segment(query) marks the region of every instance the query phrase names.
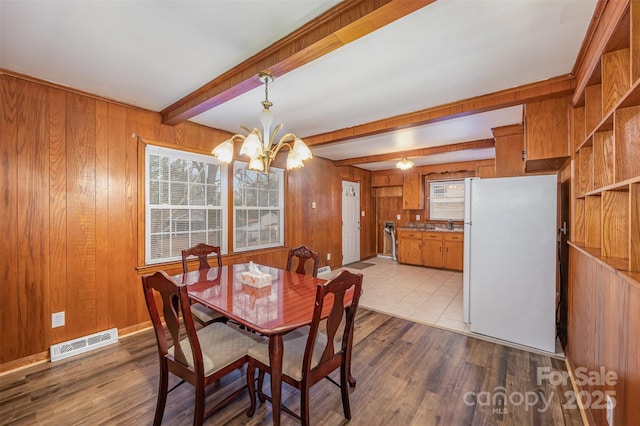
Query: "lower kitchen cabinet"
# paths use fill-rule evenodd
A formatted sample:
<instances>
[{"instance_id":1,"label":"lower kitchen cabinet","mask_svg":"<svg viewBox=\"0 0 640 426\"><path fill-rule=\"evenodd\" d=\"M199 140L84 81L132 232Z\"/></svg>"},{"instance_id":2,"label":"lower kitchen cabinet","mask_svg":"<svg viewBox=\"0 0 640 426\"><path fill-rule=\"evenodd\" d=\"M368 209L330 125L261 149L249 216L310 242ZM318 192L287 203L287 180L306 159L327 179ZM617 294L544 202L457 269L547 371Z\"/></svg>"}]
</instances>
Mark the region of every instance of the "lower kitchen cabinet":
<instances>
[{"instance_id":1,"label":"lower kitchen cabinet","mask_svg":"<svg viewBox=\"0 0 640 426\"><path fill-rule=\"evenodd\" d=\"M398 261L405 264L418 265L434 268L462 271L463 267L463 234L455 232L438 232L418 231L398 230Z\"/></svg>"},{"instance_id":2,"label":"lower kitchen cabinet","mask_svg":"<svg viewBox=\"0 0 640 426\"><path fill-rule=\"evenodd\" d=\"M448 269L462 271L463 267L463 234L443 234L443 264L445 269Z\"/></svg>"},{"instance_id":3,"label":"lower kitchen cabinet","mask_svg":"<svg viewBox=\"0 0 640 426\"><path fill-rule=\"evenodd\" d=\"M443 252L442 233L432 232L424 232L423 239L424 243L423 252L423 265L428 267L437 268L443 268L444 265L443 260Z\"/></svg>"},{"instance_id":4,"label":"lower kitchen cabinet","mask_svg":"<svg viewBox=\"0 0 640 426\"><path fill-rule=\"evenodd\" d=\"M398 230L398 261L401 263L415 265L422 265L422 232L418 231L410 231Z\"/></svg>"}]
</instances>

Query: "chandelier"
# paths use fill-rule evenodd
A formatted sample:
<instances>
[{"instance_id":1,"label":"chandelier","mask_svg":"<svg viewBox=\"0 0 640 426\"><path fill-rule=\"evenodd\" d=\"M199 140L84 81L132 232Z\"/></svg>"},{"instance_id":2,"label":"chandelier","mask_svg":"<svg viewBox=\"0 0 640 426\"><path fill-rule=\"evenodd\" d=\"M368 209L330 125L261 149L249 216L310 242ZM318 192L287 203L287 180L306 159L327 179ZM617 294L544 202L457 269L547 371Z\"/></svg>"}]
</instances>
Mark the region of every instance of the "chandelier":
<instances>
[{"instance_id":1,"label":"chandelier","mask_svg":"<svg viewBox=\"0 0 640 426\"><path fill-rule=\"evenodd\" d=\"M402 170L406 170L412 168L414 165L414 163L409 160L408 160L405 158L404 158L396 163L396 167Z\"/></svg>"},{"instance_id":2,"label":"chandelier","mask_svg":"<svg viewBox=\"0 0 640 426\"><path fill-rule=\"evenodd\" d=\"M274 80L274 75L267 71L263 71L258 74L259 79L265 84L265 100L261 102L263 109L260 115L260 121L262 125L262 133L258 128L250 129L242 125L238 126L246 131L248 135L236 134L226 140L213 149L212 154L228 164L233 160L234 142L238 140L243 141L239 154L246 155L250 158L248 169L255 170L268 173L270 165L280 150L285 146L289 148L286 164L287 170L303 167L303 161L312 158L311 151L302 140L292 133L286 133L275 143L276 136L283 124L279 124L271 131L269 131L274 118L269 108L273 105L268 99L268 84Z\"/></svg>"}]
</instances>

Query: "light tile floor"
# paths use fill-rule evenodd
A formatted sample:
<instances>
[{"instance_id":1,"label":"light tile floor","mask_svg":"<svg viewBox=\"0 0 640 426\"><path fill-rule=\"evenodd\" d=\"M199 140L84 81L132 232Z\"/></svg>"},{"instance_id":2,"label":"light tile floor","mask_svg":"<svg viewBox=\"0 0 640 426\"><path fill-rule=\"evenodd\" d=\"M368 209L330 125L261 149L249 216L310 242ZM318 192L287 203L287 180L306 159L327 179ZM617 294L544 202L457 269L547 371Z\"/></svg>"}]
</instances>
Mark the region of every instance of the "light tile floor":
<instances>
[{"instance_id":1,"label":"light tile floor","mask_svg":"<svg viewBox=\"0 0 640 426\"><path fill-rule=\"evenodd\" d=\"M361 270L350 268L340 268L364 274L363 291L360 301L360 306L399 317L460 332L466 332L463 320L463 312L462 273L400 264L387 257L376 257L363 261L374 265ZM335 275L338 271L332 271L331 276Z\"/></svg>"}]
</instances>

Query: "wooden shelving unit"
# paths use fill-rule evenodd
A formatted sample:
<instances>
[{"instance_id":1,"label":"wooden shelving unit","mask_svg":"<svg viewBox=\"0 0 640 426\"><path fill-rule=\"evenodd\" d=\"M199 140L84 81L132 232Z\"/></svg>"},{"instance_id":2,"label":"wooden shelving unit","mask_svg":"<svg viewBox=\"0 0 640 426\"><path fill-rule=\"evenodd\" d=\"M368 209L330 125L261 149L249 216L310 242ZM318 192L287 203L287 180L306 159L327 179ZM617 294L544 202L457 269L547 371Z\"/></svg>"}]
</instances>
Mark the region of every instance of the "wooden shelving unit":
<instances>
[{"instance_id":1,"label":"wooden shelving unit","mask_svg":"<svg viewBox=\"0 0 640 426\"><path fill-rule=\"evenodd\" d=\"M627 11L610 40L582 95L581 100L572 110L574 161L574 217L572 241L586 252L614 268L633 277L637 276L640 271L640 27L631 23L637 21L638 5L634 3Z\"/></svg>"}]
</instances>

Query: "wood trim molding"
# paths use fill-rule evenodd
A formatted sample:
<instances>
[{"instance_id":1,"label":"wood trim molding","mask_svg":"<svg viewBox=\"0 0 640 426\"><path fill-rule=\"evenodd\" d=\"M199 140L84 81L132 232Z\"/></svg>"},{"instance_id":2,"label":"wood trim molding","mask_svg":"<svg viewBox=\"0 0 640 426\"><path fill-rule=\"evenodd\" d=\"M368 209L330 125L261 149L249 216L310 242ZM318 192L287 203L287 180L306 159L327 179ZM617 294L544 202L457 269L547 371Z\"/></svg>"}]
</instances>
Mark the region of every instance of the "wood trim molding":
<instances>
[{"instance_id":1,"label":"wood trim molding","mask_svg":"<svg viewBox=\"0 0 640 426\"><path fill-rule=\"evenodd\" d=\"M334 161L334 166L346 166L366 163L396 160L404 158L419 157L443 153L459 151L492 148L496 147L494 139L484 139L473 141L418 149L371 156L367 156Z\"/></svg>"},{"instance_id":2,"label":"wood trim molding","mask_svg":"<svg viewBox=\"0 0 640 426\"><path fill-rule=\"evenodd\" d=\"M50 358L50 352L48 351L38 353L1 364L0 365L0 377L6 374L14 372L24 368L30 367L34 365L49 362Z\"/></svg>"},{"instance_id":3,"label":"wood trim molding","mask_svg":"<svg viewBox=\"0 0 640 426\"><path fill-rule=\"evenodd\" d=\"M512 135L524 134L524 124L516 124L514 125L510 125L493 128L491 129L493 134L494 138L504 137Z\"/></svg>"},{"instance_id":4,"label":"wood trim molding","mask_svg":"<svg viewBox=\"0 0 640 426\"><path fill-rule=\"evenodd\" d=\"M572 75L576 76L579 70L583 65L587 59L587 51L594 39L596 30L601 19L604 10L607 4L608 0L599 0L595 8L588 28L572 70Z\"/></svg>"},{"instance_id":5,"label":"wood trim molding","mask_svg":"<svg viewBox=\"0 0 640 426\"><path fill-rule=\"evenodd\" d=\"M121 101L87 92L67 86L20 73L0 67L0 75L6 75L26 81L42 85L48 87L61 90L65 93L71 93L93 99L97 101L104 101L114 105L116 105L136 110L157 114L157 111L155 111L130 104L125 103Z\"/></svg>"},{"instance_id":6,"label":"wood trim molding","mask_svg":"<svg viewBox=\"0 0 640 426\"><path fill-rule=\"evenodd\" d=\"M321 15L260 52L249 58L173 104L161 111L163 124L175 125L236 97L260 85L257 75L260 71L268 70L279 76L296 69L423 7L432 3L436 0L344 0Z\"/></svg>"},{"instance_id":7,"label":"wood trim molding","mask_svg":"<svg viewBox=\"0 0 640 426\"><path fill-rule=\"evenodd\" d=\"M573 73L576 77L576 87L572 101L573 105L578 105L591 76L600 64L600 57L604 51L609 40L616 29L620 20L624 15L629 5L629 0L619 0L613 1L603 0L599 0L595 10L593 18L573 69Z\"/></svg>"},{"instance_id":8,"label":"wood trim molding","mask_svg":"<svg viewBox=\"0 0 640 426\"><path fill-rule=\"evenodd\" d=\"M319 146L354 138L378 134L412 126L424 125L449 119L512 106L548 98L572 94L575 88L575 78L569 74L529 84L455 102L364 124L321 134L303 137L305 142L308 146Z\"/></svg>"}]
</instances>

